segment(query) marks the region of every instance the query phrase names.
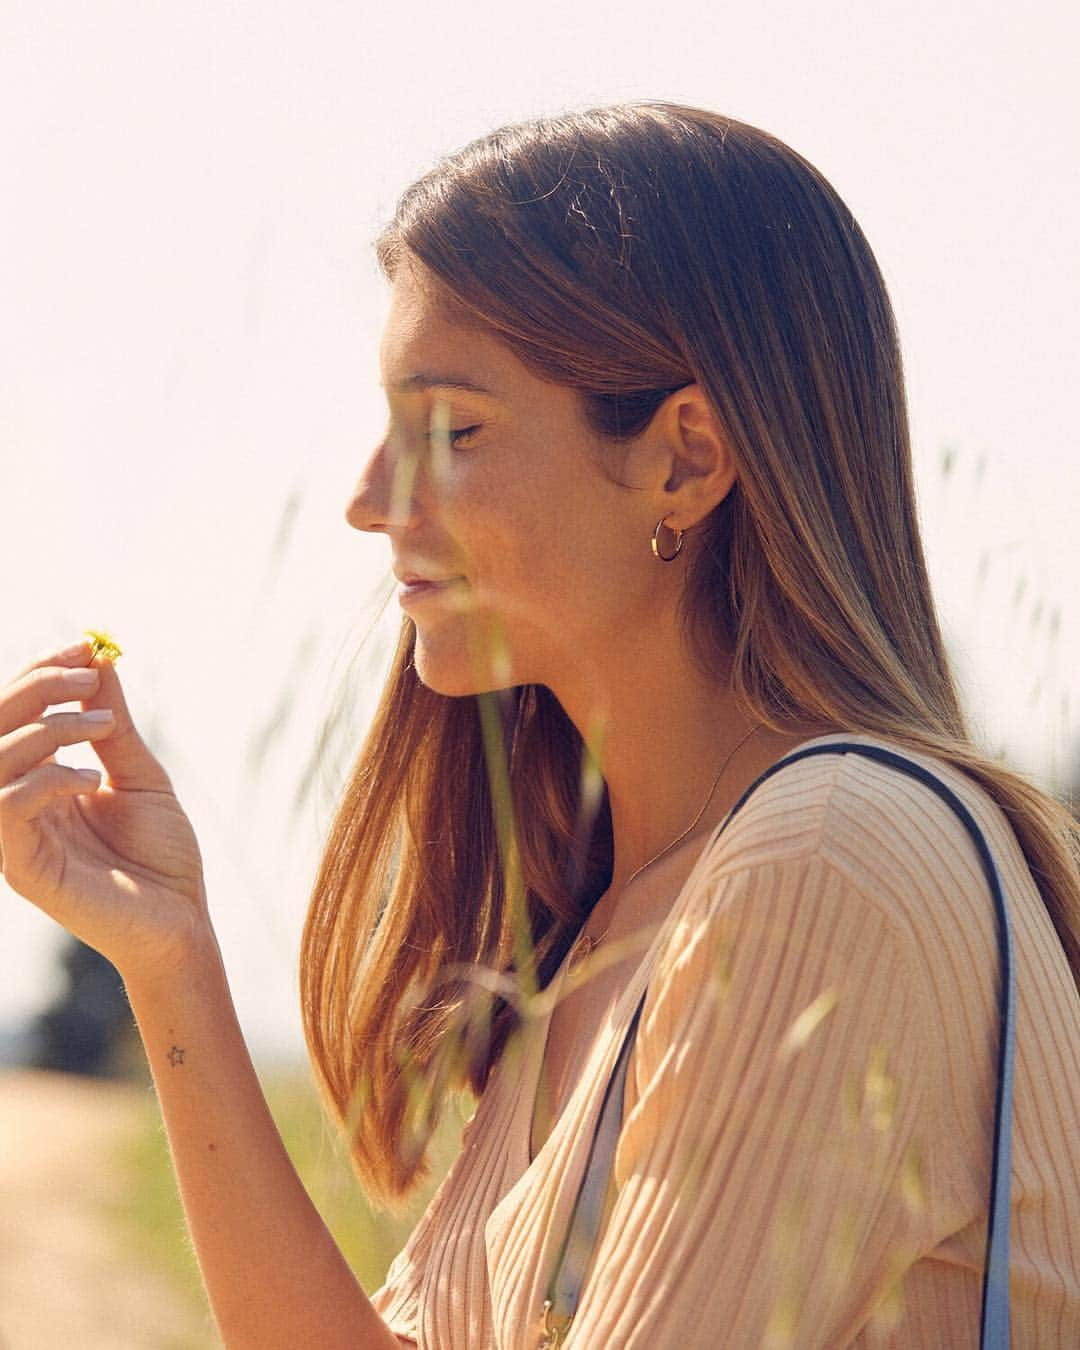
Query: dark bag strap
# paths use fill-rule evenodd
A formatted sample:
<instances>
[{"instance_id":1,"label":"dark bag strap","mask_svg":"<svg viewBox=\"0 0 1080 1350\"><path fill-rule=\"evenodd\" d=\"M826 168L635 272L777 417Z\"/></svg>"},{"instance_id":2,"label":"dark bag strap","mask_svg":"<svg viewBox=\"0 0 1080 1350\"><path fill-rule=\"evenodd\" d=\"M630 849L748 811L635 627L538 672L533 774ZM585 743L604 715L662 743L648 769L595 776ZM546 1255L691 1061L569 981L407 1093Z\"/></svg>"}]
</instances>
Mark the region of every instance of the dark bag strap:
<instances>
[{"instance_id":1,"label":"dark bag strap","mask_svg":"<svg viewBox=\"0 0 1080 1350\"><path fill-rule=\"evenodd\" d=\"M709 842L709 848L758 786L787 765L818 754L853 753L892 766L927 785L957 814L974 844L996 908L1001 974L999 1000L1002 1028L999 1045L989 1216L982 1301L980 1350L1009 1350L1009 1226L1013 1076L1015 1029L1015 994L1013 942L1004 893L991 851L976 822L960 798L936 776L909 758L879 747L840 742L802 748L771 766L746 789ZM567 1335L602 1221L604 1203L621 1126L625 1075L647 991L642 995L628 1029L613 1074L608 1083L580 1187L549 1286L544 1309L546 1334L542 1347L557 1347Z\"/></svg>"}]
</instances>

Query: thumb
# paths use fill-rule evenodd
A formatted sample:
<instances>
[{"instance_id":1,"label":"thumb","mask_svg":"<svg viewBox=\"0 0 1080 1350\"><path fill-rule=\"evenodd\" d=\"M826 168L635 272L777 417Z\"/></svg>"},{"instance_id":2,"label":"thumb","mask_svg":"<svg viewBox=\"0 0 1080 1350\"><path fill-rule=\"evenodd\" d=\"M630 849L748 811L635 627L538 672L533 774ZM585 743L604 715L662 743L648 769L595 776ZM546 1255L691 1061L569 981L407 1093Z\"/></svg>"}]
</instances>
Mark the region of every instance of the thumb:
<instances>
[{"instance_id":1,"label":"thumb","mask_svg":"<svg viewBox=\"0 0 1080 1350\"><path fill-rule=\"evenodd\" d=\"M115 717L111 734L94 741L93 748L108 774L110 783L119 788L173 792L172 785L163 767L146 745L134 724L113 661L98 655L90 664L99 671L99 685L93 695L82 702L85 710L110 709Z\"/></svg>"}]
</instances>

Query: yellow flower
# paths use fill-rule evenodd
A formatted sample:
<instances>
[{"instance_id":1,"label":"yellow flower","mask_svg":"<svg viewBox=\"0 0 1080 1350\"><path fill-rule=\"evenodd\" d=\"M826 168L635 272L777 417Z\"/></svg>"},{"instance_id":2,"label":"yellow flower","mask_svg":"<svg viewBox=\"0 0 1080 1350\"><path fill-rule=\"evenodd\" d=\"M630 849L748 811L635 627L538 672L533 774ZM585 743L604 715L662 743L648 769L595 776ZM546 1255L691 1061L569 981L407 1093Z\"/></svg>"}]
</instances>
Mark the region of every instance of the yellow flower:
<instances>
[{"instance_id":1,"label":"yellow flower","mask_svg":"<svg viewBox=\"0 0 1080 1350\"><path fill-rule=\"evenodd\" d=\"M100 655L110 662L115 662L122 653L122 651L113 638L106 632L102 630L89 630L83 630L91 640L91 660Z\"/></svg>"}]
</instances>

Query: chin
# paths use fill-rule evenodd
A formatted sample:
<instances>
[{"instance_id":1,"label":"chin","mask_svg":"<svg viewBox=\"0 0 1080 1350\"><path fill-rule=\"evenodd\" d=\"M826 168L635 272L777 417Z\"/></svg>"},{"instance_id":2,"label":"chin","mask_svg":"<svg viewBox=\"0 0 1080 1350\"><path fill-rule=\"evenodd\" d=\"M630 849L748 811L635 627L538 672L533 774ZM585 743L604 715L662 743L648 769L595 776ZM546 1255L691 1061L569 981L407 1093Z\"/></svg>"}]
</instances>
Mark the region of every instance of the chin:
<instances>
[{"instance_id":1,"label":"chin","mask_svg":"<svg viewBox=\"0 0 1080 1350\"><path fill-rule=\"evenodd\" d=\"M472 646L456 641L425 640L423 632L418 628L413 654L413 665L417 676L426 687L447 697L462 697L511 688L520 682L514 676L512 661L506 651L476 650Z\"/></svg>"}]
</instances>

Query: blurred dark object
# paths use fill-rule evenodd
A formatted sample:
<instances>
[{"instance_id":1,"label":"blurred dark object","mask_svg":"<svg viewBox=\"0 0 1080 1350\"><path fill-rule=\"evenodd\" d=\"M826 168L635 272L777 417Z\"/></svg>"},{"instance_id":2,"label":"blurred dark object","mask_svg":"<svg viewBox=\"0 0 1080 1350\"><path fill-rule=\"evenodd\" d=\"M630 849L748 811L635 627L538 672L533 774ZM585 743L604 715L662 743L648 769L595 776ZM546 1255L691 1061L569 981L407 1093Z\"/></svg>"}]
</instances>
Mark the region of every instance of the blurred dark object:
<instances>
[{"instance_id":1,"label":"blurred dark object","mask_svg":"<svg viewBox=\"0 0 1080 1350\"><path fill-rule=\"evenodd\" d=\"M123 982L115 967L96 951L72 936L66 936L60 961L67 978L67 987L54 1004L33 1019L30 1029L30 1048L26 1066L111 1079L145 1080L146 1074L145 1060Z\"/></svg>"}]
</instances>

